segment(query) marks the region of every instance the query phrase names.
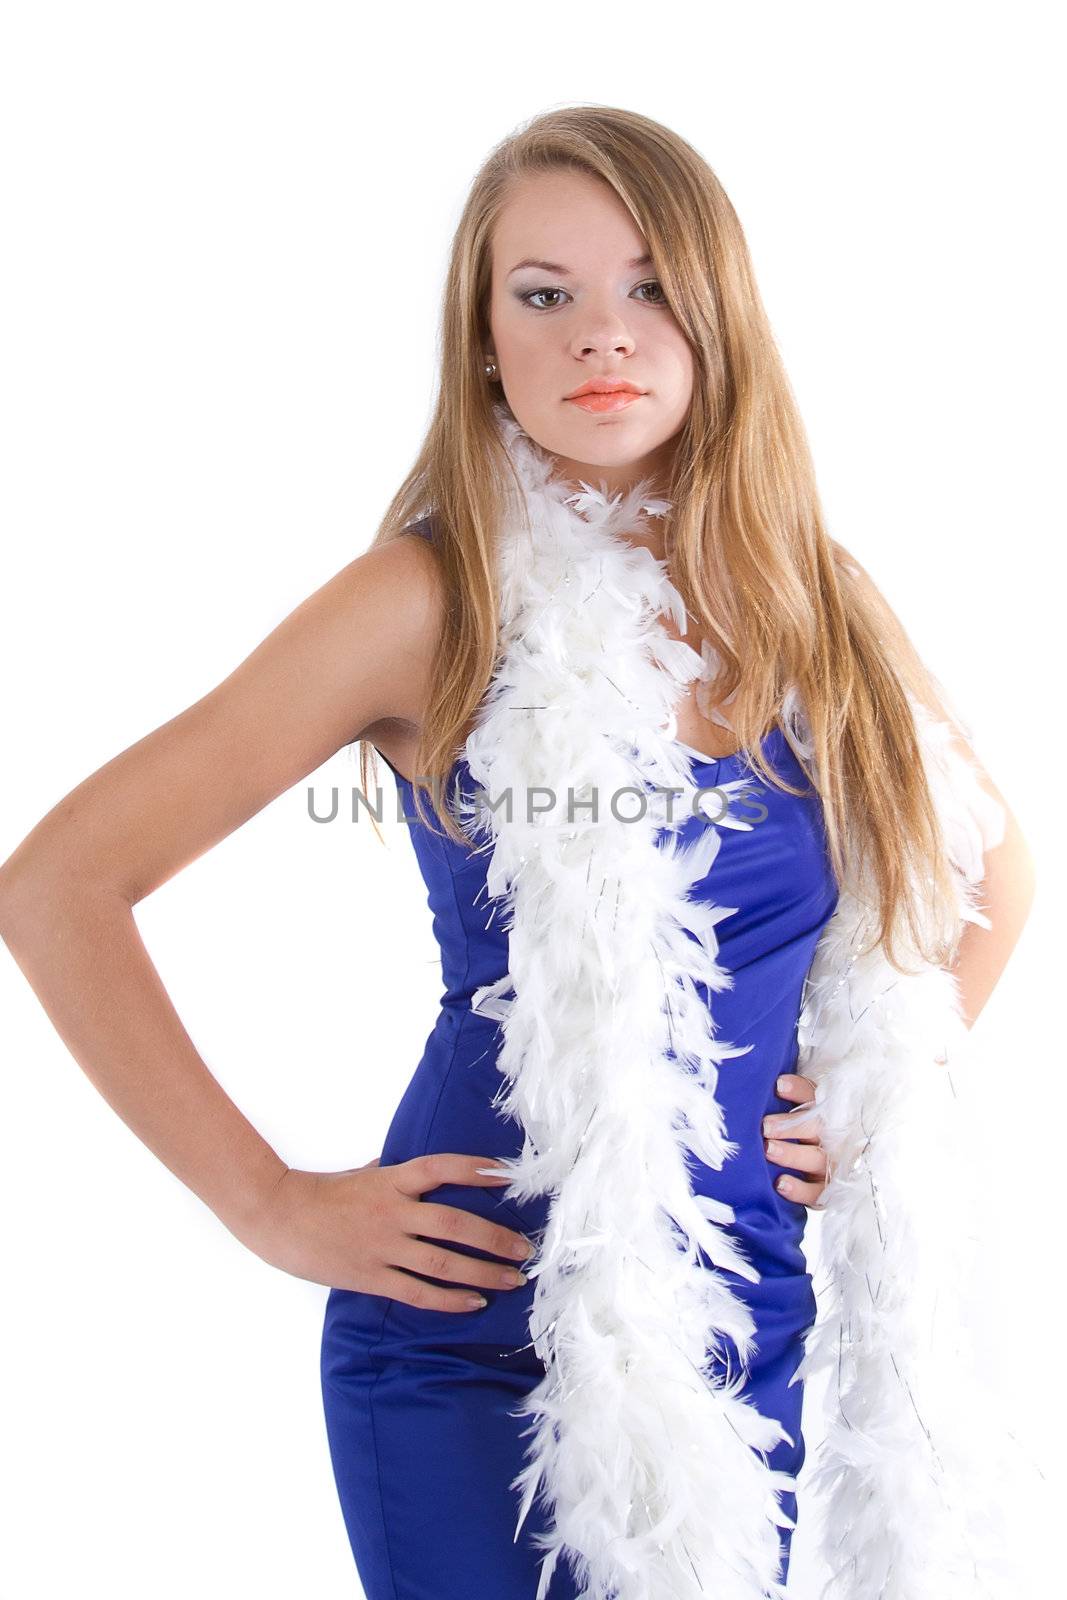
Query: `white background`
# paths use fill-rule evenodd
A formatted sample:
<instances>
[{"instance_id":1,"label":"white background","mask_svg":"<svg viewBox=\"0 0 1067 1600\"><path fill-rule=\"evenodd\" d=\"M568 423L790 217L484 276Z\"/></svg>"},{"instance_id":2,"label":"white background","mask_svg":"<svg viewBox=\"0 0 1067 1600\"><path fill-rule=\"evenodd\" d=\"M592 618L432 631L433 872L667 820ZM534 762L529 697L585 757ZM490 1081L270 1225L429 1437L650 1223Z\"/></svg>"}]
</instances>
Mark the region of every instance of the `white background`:
<instances>
[{"instance_id":1,"label":"white background","mask_svg":"<svg viewBox=\"0 0 1067 1600\"><path fill-rule=\"evenodd\" d=\"M2 527L0 859L80 779L213 687L292 608L364 547L419 445L433 393L440 285L465 188L492 144L541 109L585 100L629 107L672 125L708 157L736 206L811 439L830 528L879 581L974 728L977 748L1018 816L1039 865L1039 900L1010 968L977 1026L975 1077L966 1090L988 1142L987 1190L974 1196L988 1254L988 1298L979 1333L992 1366L1017 1387L1018 1433L1053 1480L1064 1419L1056 1298L1061 1272L1062 973L1052 963L1063 878L1055 853L1064 736L1051 687L1062 656L1062 287L1059 57L1038 4L480 5L356 9L355 4L21 4L0 10L0 407ZM331 1475L318 1386L318 1336L327 1289L272 1270L251 1254L127 1130L78 1069L7 951L0 946L3 1264L0 1599L359 1596ZM432 1022L440 987L428 911L405 828L311 824L303 782L137 907L138 926L196 1045L234 1099L290 1165L331 1170L371 1159ZM320 797L359 780L351 756L339 754L308 779ZM801 1524L794 1565L800 1600L814 1596Z\"/></svg>"}]
</instances>

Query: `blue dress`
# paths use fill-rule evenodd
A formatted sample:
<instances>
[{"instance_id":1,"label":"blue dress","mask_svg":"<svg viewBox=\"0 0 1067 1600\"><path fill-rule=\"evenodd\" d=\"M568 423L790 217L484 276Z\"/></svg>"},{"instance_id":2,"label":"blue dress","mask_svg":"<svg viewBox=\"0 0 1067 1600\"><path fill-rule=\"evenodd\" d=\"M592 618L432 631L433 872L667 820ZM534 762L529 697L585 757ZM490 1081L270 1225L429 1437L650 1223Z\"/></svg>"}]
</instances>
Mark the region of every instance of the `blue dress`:
<instances>
[{"instance_id":1,"label":"blue dress","mask_svg":"<svg viewBox=\"0 0 1067 1600\"><path fill-rule=\"evenodd\" d=\"M471 1312L429 1312L389 1298L334 1288L328 1294L321 1350L321 1377L329 1448L346 1528L367 1600L534 1600L541 1557L530 1536L545 1526L535 1504L514 1541L519 1496L508 1485L524 1464L528 1420L510 1413L544 1374L528 1330L535 1283L512 1290L484 1289L488 1306ZM789 1435L768 1456L771 1467L797 1473L805 1457L801 1426L802 1383L786 1387L803 1354L803 1336L815 1319L815 1299L801 1244L808 1210L773 1187L782 1170L763 1152L762 1117L793 1107L775 1091L777 1075L795 1070L801 993L819 935L838 902L817 795L797 797L751 779L750 800L734 799L730 809L753 824L751 831L720 829L721 847L706 878L691 894L738 910L718 923L719 962L733 974L734 987L713 997L718 1038L753 1049L721 1063L718 1089L728 1136L741 1146L719 1172L689 1160L694 1190L727 1201L736 1213L731 1229L762 1276L756 1285L728 1271L725 1277L754 1314L757 1350L748 1367L747 1388L759 1410L779 1418ZM522 1148L522 1130L490 1104L504 1082L496 1066L499 1024L469 1009L473 991L502 977L508 966L507 938L488 898L487 855L433 835L416 817L411 784L392 768L425 884L440 954L444 991L425 1048L390 1123L380 1155L382 1167L434 1151L509 1159ZM544 1225L549 1198L513 1204L493 1188L446 1184L425 1192L423 1200L460 1207L528 1234ZM685 746L701 785L725 783L749 771L741 754L712 761ZM777 727L764 739L764 754L794 786L807 787L804 772ZM575 1600L578 1592L566 1561L558 1563L548 1600ZM686 819L682 837L715 823L699 815ZM781 1529L783 1582L788 1574L789 1530ZM462 759L452 773L469 790L473 781ZM796 1496L786 1495L782 1507L796 1518ZM498 1259L459 1245L449 1247L482 1259Z\"/></svg>"}]
</instances>

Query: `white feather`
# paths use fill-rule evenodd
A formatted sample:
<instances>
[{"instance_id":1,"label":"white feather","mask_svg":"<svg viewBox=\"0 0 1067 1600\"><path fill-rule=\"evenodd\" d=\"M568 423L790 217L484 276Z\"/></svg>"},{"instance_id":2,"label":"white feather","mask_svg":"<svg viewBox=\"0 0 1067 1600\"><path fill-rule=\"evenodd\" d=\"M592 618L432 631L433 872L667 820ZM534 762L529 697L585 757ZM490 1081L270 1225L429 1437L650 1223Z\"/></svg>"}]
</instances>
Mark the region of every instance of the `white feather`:
<instances>
[{"instance_id":1,"label":"white feather","mask_svg":"<svg viewBox=\"0 0 1067 1600\"><path fill-rule=\"evenodd\" d=\"M786 1432L745 1394L743 1372L724 1383L710 1360L728 1334L747 1360L755 1332L751 1314L717 1269L759 1279L730 1230L731 1208L692 1194L685 1153L717 1169L734 1154L717 1094L719 1062L741 1051L718 1037L702 989L717 994L733 981L718 961L717 921L730 910L688 898L719 850L718 826L748 826L726 814L684 847L676 835L696 791L688 761L673 737L680 695L711 663L665 631L663 614L684 625L685 610L662 562L624 537L670 508L640 484L612 500L586 484L576 496L552 479L550 461L501 406L496 420L518 477L499 542L501 659L463 753L482 795L513 807L460 806L472 831L491 840L488 891L506 906L510 972L474 995L474 1009L501 1022L499 1111L520 1121L525 1144L507 1169L513 1198L552 1197L539 1252L526 1269L537 1279L529 1331L546 1373L515 1414L531 1416L526 1464L512 1485L519 1495L516 1537L536 1496L548 1514L538 1600L543 1600L556 1563L568 1560L587 1600L761 1600L786 1594L777 1579L783 1492L798 1485L765 1458ZM832 1491L825 1553L838 1595L849 1600L920 1600L1009 1591L976 1586L972 1528L958 1402L930 1394L922 1359L928 1288L944 1267L944 1234L958 1216L937 1175L955 1170L930 1143L937 1099L963 1032L952 977L930 967L902 980L877 951L858 960L862 903L845 891L816 951L801 1019L802 1072L813 1078L834 1169L824 1208L825 1314L811 1333L802 1374L837 1361L843 1373L816 1482ZM960 882L960 917L975 919L983 842L996 822L978 803L973 775L917 706L924 753ZM798 748L810 748L802 704L791 689L782 716ZM683 791L671 820L657 784ZM932 1417L948 1429L934 1446L925 1433Z\"/></svg>"}]
</instances>

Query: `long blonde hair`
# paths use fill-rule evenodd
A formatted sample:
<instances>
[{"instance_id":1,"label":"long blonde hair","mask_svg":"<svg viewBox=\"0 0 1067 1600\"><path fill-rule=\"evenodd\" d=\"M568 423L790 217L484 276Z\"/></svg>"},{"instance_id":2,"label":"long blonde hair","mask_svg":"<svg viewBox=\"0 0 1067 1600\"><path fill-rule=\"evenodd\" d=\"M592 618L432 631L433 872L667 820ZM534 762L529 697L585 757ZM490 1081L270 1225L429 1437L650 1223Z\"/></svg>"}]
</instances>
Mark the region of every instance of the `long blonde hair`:
<instances>
[{"instance_id":1,"label":"long blonde hair","mask_svg":"<svg viewBox=\"0 0 1067 1600\"><path fill-rule=\"evenodd\" d=\"M676 441L668 534L670 576L720 656L721 668L709 691L714 705L735 692L729 718L739 743L763 777L788 789L766 765L761 747L764 730L780 718L786 687L796 687L810 728L831 862L839 884L847 879L846 837L876 888L872 927L894 965L901 926L921 959L943 964L954 956L960 929L936 813L924 774L909 690L935 710L939 704L933 683L892 611L825 530L806 434L757 288L745 237L730 201L708 164L684 139L655 121L623 108L585 105L549 111L528 121L494 148L473 181L453 241L443 299L439 391L425 443L372 540L373 547L400 536L412 522L432 512L446 603L432 698L420 732L414 803L429 824L422 798L441 796L499 658L493 539L503 514L506 462L492 410L501 393L485 376L493 230L517 182L550 169L580 170L611 185L643 234L669 305L693 348L695 375L690 414ZM453 840L470 843L446 806L435 812ZM368 794L368 741L360 741L362 786Z\"/></svg>"}]
</instances>

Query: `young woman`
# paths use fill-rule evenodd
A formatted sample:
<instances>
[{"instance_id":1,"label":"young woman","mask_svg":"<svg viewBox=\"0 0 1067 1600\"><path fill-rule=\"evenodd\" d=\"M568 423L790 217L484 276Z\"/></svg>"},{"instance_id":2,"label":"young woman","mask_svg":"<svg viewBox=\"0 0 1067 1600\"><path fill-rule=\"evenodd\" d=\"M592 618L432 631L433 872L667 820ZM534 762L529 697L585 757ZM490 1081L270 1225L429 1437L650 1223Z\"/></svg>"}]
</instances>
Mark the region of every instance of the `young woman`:
<instances>
[{"instance_id":1,"label":"young woman","mask_svg":"<svg viewBox=\"0 0 1067 1600\"><path fill-rule=\"evenodd\" d=\"M918 734L923 712L951 721L901 628L863 570L825 531L802 430L758 295L739 223L716 178L689 145L658 123L615 108L577 107L540 116L494 150L473 183L453 244L443 311L441 389L426 443L368 550L307 599L215 690L94 773L46 816L0 868L0 930L71 1051L119 1116L264 1261L329 1288L321 1362L335 1482L368 1600L517 1600L784 1592L803 1446L798 1370L817 1307L801 1247L806 1217L834 1176L799 1051L816 958L862 859L878 959L919 951L974 1021L1003 969L1030 907L1031 865L1013 817L952 721L953 739L984 794L983 915L961 915ZM132 906L353 739L379 751L395 773L434 910L446 988L435 1026L375 1162L334 1174L290 1169L225 1095L193 1047L138 937ZM492 822L492 853L471 819L481 777L599 789L615 778L695 802L680 822L654 809L644 830L617 816Z\"/></svg>"}]
</instances>

